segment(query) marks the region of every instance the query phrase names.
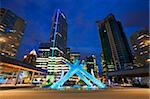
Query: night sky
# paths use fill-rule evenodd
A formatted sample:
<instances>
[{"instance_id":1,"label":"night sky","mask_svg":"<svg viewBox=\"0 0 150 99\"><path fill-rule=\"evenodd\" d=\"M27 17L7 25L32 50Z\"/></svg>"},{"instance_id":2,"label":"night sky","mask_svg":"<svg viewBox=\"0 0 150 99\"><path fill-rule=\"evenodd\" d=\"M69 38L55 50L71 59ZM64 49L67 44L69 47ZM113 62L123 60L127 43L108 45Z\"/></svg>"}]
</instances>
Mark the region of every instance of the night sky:
<instances>
[{"instance_id":1,"label":"night sky","mask_svg":"<svg viewBox=\"0 0 150 99\"><path fill-rule=\"evenodd\" d=\"M149 20L149 0L0 0L1 5L0 6L6 8L10 9L12 11L17 15L24 19L27 23L23 38L19 49L17 58L22 60L23 55L26 54L33 49L37 49L40 42L48 42L49 40L51 23L52 21L52 16L56 9L60 8L65 14L67 19L68 27L68 31L67 46L71 48L72 51L75 51L80 52L82 57L84 57L87 55L95 54L97 56L97 60L100 67L100 58L101 46L99 37L98 33L98 29L96 24L96 20L101 20L105 17L110 13L114 14L117 20L121 21L125 32L127 37L131 37L129 36L134 32L146 27L147 28L148 28Z\"/></svg>"}]
</instances>

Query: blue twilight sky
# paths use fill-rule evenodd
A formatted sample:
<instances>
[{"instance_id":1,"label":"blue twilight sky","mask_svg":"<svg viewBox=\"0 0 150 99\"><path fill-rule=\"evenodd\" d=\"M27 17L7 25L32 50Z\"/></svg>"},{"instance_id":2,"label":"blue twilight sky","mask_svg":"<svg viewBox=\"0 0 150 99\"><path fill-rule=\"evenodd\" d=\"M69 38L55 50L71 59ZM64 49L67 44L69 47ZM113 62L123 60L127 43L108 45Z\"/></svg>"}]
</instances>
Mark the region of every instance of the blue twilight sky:
<instances>
[{"instance_id":1,"label":"blue twilight sky","mask_svg":"<svg viewBox=\"0 0 150 99\"><path fill-rule=\"evenodd\" d=\"M95 21L97 20L101 20L105 17L110 13L113 13L116 17L116 19L121 21L125 32L127 37L128 37L134 32L141 29L147 27L148 29L149 19L149 0L0 0L1 7L7 8L11 10L26 21L27 25L25 30L23 39L20 46L18 56L17 56L20 60L23 56L23 55L27 53L33 49L37 49L40 42L45 42L49 41L51 23L52 21L52 16L55 10L59 8L65 13L67 20L68 25L68 29L67 46L71 48L72 51L76 51L80 52L82 57L86 56L87 55L95 54L97 56L97 60L100 67L100 58L101 46L97 27Z\"/></svg>"}]
</instances>

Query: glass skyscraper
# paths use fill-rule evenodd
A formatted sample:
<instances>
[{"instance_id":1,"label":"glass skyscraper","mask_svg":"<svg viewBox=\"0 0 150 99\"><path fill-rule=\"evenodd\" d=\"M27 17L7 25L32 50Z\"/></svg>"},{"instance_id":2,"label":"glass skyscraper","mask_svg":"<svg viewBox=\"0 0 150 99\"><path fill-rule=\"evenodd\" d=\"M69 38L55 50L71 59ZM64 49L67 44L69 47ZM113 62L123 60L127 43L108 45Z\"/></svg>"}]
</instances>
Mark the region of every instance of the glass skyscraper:
<instances>
[{"instance_id":1,"label":"glass skyscraper","mask_svg":"<svg viewBox=\"0 0 150 99\"><path fill-rule=\"evenodd\" d=\"M111 71L118 70L130 69L132 65L133 61L133 60L130 48L129 47L128 42L122 27L121 23L115 19L114 15L110 14L105 19L101 21L97 21L99 32L100 40L101 38L102 49L104 56L105 63L108 68L108 69L112 69L111 70Z\"/></svg>"},{"instance_id":2,"label":"glass skyscraper","mask_svg":"<svg viewBox=\"0 0 150 99\"><path fill-rule=\"evenodd\" d=\"M54 13L52 21L52 24L50 36L50 42L52 46L55 38L55 47L56 47L65 53L66 53L66 45L67 41L66 43L67 37L67 25L66 18L62 11L61 11L58 9L56 13ZM55 28L56 30L56 35L55 32Z\"/></svg>"},{"instance_id":3,"label":"glass skyscraper","mask_svg":"<svg viewBox=\"0 0 150 99\"><path fill-rule=\"evenodd\" d=\"M0 52L1 54L6 56L13 57L13 58L16 57L18 47L19 47L24 31L26 22L21 18L16 15L16 14L9 10L8 9L0 8Z\"/></svg>"},{"instance_id":4,"label":"glass skyscraper","mask_svg":"<svg viewBox=\"0 0 150 99\"><path fill-rule=\"evenodd\" d=\"M50 41L46 43L40 43L38 51L38 54L36 62L36 66L41 68L44 69L48 70L49 75L51 75L54 79L54 81L58 81L64 74L65 73L69 70L69 68L66 63L67 59L66 49L67 29L67 24L65 15L58 9L54 14L52 19L52 23L50 37Z\"/></svg>"}]
</instances>

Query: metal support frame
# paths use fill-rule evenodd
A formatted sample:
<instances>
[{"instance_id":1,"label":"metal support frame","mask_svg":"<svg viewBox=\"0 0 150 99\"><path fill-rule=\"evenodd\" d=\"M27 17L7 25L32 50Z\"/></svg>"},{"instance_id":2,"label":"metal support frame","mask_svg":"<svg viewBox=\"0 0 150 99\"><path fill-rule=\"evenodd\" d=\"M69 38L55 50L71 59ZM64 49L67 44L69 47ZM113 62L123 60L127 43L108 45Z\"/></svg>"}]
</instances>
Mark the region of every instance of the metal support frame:
<instances>
[{"instance_id":1,"label":"metal support frame","mask_svg":"<svg viewBox=\"0 0 150 99\"><path fill-rule=\"evenodd\" d=\"M98 80L93 76L83 69L84 64L80 64L80 62L81 61L77 60L73 63L75 64L67 63L67 64L70 68L70 70L63 76L65 77L63 77L58 81L54 83L49 87L53 89L58 89L62 88L63 84L71 77L75 74L76 74L87 84L89 88L93 88L93 84L89 81L91 81L98 86L98 87L104 89L102 88L106 88L106 85L102 83L102 82Z\"/></svg>"}]
</instances>

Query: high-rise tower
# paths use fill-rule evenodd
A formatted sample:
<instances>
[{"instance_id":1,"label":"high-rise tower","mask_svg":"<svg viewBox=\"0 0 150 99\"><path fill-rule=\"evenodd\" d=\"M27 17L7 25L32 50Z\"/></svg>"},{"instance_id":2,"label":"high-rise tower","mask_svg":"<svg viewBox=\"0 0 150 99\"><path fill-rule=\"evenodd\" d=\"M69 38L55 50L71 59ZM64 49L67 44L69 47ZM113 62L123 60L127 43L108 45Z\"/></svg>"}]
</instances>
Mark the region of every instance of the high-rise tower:
<instances>
[{"instance_id":1,"label":"high-rise tower","mask_svg":"<svg viewBox=\"0 0 150 99\"><path fill-rule=\"evenodd\" d=\"M101 40L102 48L104 56L104 59L107 66L111 66L111 70L112 68L112 63L113 65L114 70L122 70L131 68L131 66L133 62L133 60L130 48L129 47L127 39L124 32L123 33L123 29L121 23L115 19L114 15L110 14L111 15L108 15L105 19L101 21L97 21L99 31L99 35Z\"/></svg>"},{"instance_id":2,"label":"high-rise tower","mask_svg":"<svg viewBox=\"0 0 150 99\"><path fill-rule=\"evenodd\" d=\"M25 23L26 24L24 20L16 15L16 14L9 10L4 8L0 8L0 52L1 54L6 56L13 57L13 58L16 57L17 51L19 46L24 32L25 27Z\"/></svg>"},{"instance_id":3,"label":"high-rise tower","mask_svg":"<svg viewBox=\"0 0 150 99\"><path fill-rule=\"evenodd\" d=\"M52 19L52 23L50 37L50 42L44 43L40 43L38 54L38 56L36 62L37 63L36 66L41 68L44 69L48 70L49 75L53 77L55 82L56 81L59 80L64 74L66 72L70 69L69 68L66 64L66 58L67 56L66 51L66 47L67 31L67 24L65 15L58 9L54 14Z\"/></svg>"},{"instance_id":4,"label":"high-rise tower","mask_svg":"<svg viewBox=\"0 0 150 99\"><path fill-rule=\"evenodd\" d=\"M66 42L67 38L67 25L66 18L62 11L61 12L59 8L56 13L54 13L52 21L52 24L50 36L50 42L52 46L53 47L57 47L57 48L65 53L66 53L66 46L67 40Z\"/></svg>"}]
</instances>

